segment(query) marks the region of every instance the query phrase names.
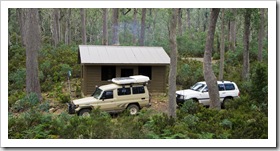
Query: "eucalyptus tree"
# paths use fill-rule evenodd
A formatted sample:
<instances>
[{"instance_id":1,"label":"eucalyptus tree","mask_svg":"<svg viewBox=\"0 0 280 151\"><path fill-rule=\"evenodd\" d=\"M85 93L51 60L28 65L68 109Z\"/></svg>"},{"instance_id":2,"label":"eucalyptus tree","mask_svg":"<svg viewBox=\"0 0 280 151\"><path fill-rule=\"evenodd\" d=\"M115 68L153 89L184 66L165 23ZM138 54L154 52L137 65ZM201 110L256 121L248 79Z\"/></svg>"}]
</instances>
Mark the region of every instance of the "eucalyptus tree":
<instances>
[{"instance_id":1,"label":"eucalyptus tree","mask_svg":"<svg viewBox=\"0 0 280 151\"><path fill-rule=\"evenodd\" d=\"M108 45L108 9L106 8L104 8L102 9L103 13L103 37L102 44L104 45Z\"/></svg>"},{"instance_id":2,"label":"eucalyptus tree","mask_svg":"<svg viewBox=\"0 0 280 151\"><path fill-rule=\"evenodd\" d=\"M225 9L222 9L222 14L221 21L222 19L221 28L221 34L220 39L221 37L220 53L220 59L219 74L219 80L223 80L224 66L224 58L225 46L224 39L225 41L224 37L225 39L224 34L224 26L225 22L224 17L225 13Z\"/></svg>"},{"instance_id":3,"label":"eucalyptus tree","mask_svg":"<svg viewBox=\"0 0 280 151\"><path fill-rule=\"evenodd\" d=\"M170 31L169 38L171 53L170 51L171 64L170 62L169 80L169 94L168 113L170 117L175 118L176 118L176 85L177 59L177 49L176 34L176 30L178 14L178 9L173 7L170 22Z\"/></svg>"},{"instance_id":4,"label":"eucalyptus tree","mask_svg":"<svg viewBox=\"0 0 280 151\"><path fill-rule=\"evenodd\" d=\"M262 61L262 55L263 45L264 29L264 13L265 9L264 8L260 8L260 22L259 26L258 41L258 61L262 62L260 61Z\"/></svg>"},{"instance_id":5,"label":"eucalyptus tree","mask_svg":"<svg viewBox=\"0 0 280 151\"><path fill-rule=\"evenodd\" d=\"M244 30L243 41L244 39L243 43L244 47L243 56L243 62L242 79L244 80L248 80L249 76L250 61L249 60L249 49L250 37L251 15L252 9L247 8L246 10L245 8L244 19Z\"/></svg>"},{"instance_id":6,"label":"eucalyptus tree","mask_svg":"<svg viewBox=\"0 0 280 151\"><path fill-rule=\"evenodd\" d=\"M112 45L118 45L120 44L119 39L119 9L117 8L113 8L112 21L112 31L113 35L112 40Z\"/></svg>"},{"instance_id":7,"label":"eucalyptus tree","mask_svg":"<svg viewBox=\"0 0 280 151\"><path fill-rule=\"evenodd\" d=\"M87 42L86 33L86 18L85 9L84 8L80 8L81 22L81 32L82 30L81 34L82 40L82 44L84 44L84 46Z\"/></svg>"},{"instance_id":8,"label":"eucalyptus tree","mask_svg":"<svg viewBox=\"0 0 280 151\"><path fill-rule=\"evenodd\" d=\"M146 16L146 8L142 8L142 12L141 25L141 29L140 38L139 43L140 41L140 46L144 46L145 44L145 30L146 26L145 28Z\"/></svg>"},{"instance_id":9,"label":"eucalyptus tree","mask_svg":"<svg viewBox=\"0 0 280 151\"><path fill-rule=\"evenodd\" d=\"M26 93L28 94L32 93L36 93L39 99L42 100L40 83L38 73L39 73L38 64L38 52L41 46L41 39L39 23L38 9L36 8L28 8L30 9L26 9L20 10L25 14L21 17L23 17L24 24L23 28L25 32L22 36L24 39L26 44L25 49L26 47Z\"/></svg>"},{"instance_id":10,"label":"eucalyptus tree","mask_svg":"<svg viewBox=\"0 0 280 151\"><path fill-rule=\"evenodd\" d=\"M204 78L208 87L209 94L210 98L210 108L221 109L221 104L220 104L218 87L217 83L217 79L213 71L212 67L212 63L211 61L213 44L215 31L217 19L219 14L220 9L216 8L212 8L214 9L211 9L210 19L207 36L205 48L204 57Z\"/></svg>"}]
</instances>

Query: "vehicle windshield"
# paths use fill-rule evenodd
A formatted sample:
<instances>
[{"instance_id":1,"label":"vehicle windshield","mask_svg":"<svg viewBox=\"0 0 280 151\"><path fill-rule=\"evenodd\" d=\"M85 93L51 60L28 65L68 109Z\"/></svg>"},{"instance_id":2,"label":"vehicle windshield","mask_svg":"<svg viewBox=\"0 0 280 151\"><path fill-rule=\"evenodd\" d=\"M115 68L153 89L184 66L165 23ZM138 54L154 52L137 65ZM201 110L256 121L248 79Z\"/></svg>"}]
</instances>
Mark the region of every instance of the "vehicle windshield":
<instances>
[{"instance_id":1,"label":"vehicle windshield","mask_svg":"<svg viewBox=\"0 0 280 151\"><path fill-rule=\"evenodd\" d=\"M103 91L99 88L96 88L95 92L90 96L92 96L97 99L98 99L102 92Z\"/></svg>"},{"instance_id":2,"label":"vehicle windshield","mask_svg":"<svg viewBox=\"0 0 280 151\"><path fill-rule=\"evenodd\" d=\"M195 91L199 91L206 85L201 83L197 83L190 88L190 89Z\"/></svg>"}]
</instances>

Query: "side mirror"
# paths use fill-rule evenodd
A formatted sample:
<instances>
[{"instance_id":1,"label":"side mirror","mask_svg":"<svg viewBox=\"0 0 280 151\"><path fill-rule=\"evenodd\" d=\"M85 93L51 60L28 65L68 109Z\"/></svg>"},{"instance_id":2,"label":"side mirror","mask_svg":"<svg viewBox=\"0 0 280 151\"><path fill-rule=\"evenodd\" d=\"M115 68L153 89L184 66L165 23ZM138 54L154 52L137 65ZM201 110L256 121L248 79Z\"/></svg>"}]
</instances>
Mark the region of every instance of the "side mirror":
<instances>
[{"instance_id":1,"label":"side mirror","mask_svg":"<svg viewBox=\"0 0 280 151\"><path fill-rule=\"evenodd\" d=\"M102 97L100 98L103 102L105 98L105 96L102 96Z\"/></svg>"},{"instance_id":2,"label":"side mirror","mask_svg":"<svg viewBox=\"0 0 280 151\"><path fill-rule=\"evenodd\" d=\"M204 89L202 92L202 93L207 92L209 91Z\"/></svg>"}]
</instances>

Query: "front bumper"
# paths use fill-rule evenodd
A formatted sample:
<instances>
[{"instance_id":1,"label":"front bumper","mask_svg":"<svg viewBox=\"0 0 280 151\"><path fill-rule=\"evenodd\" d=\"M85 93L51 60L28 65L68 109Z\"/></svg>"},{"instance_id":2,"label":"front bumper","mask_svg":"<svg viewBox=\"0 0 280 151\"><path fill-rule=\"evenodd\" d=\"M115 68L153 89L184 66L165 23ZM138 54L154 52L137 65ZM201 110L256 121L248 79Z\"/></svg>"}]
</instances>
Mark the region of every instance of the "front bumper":
<instances>
[{"instance_id":1,"label":"front bumper","mask_svg":"<svg viewBox=\"0 0 280 151\"><path fill-rule=\"evenodd\" d=\"M181 95L177 94L176 97L176 101L177 105L182 105L185 101L184 97Z\"/></svg>"},{"instance_id":2,"label":"front bumper","mask_svg":"<svg viewBox=\"0 0 280 151\"><path fill-rule=\"evenodd\" d=\"M77 108L75 104L71 103L67 103L68 107L68 113L71 114L75 114L76 113L75 109Z\"/></svg>"}]
</instances>

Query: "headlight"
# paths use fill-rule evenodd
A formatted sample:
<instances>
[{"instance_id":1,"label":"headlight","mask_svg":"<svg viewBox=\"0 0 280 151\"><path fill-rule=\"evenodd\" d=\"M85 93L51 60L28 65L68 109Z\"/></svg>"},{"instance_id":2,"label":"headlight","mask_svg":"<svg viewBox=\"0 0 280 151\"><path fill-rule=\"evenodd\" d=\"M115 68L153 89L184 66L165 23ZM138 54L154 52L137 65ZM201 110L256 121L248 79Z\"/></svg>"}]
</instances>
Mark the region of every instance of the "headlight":
<instances>
[{"instance_id":1,"label":"headlight","mask_svg":"<svg viewBox=\"0 0 280 151\"><path fill-rule=\"evenodd\" d=\"M184 96L182 95L178 95L177 93L176 97L179 99L184 99Z\"/></svg>"},{"instance_id":2,"label":"headlight","mask_svg":"<svg viewBox=\"0 0 280 151\"><path fill-rule=\"evenodd\" d=\"M181 94L180 99L184 99L184 96L182 95Z\"/></svg>"}]
</instances>

